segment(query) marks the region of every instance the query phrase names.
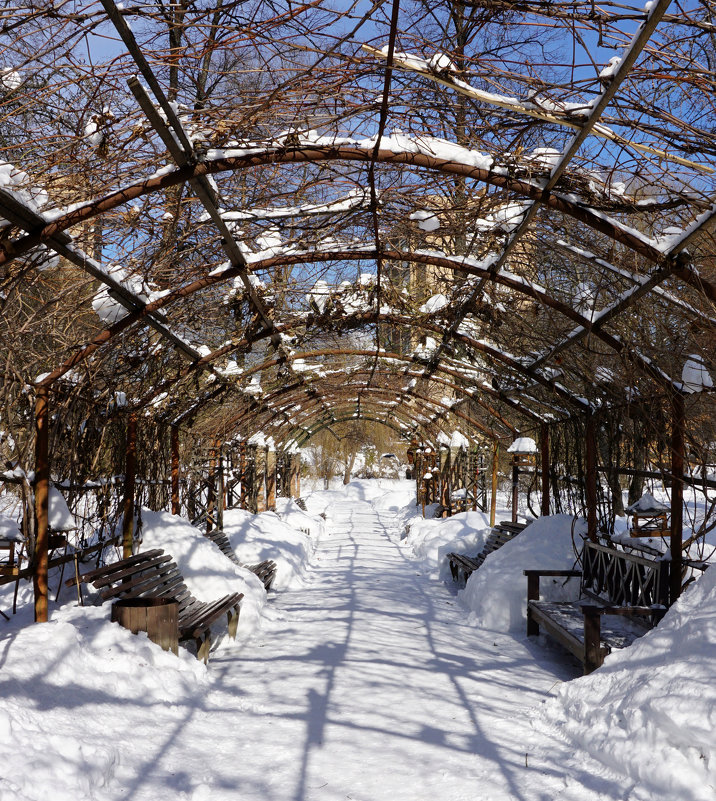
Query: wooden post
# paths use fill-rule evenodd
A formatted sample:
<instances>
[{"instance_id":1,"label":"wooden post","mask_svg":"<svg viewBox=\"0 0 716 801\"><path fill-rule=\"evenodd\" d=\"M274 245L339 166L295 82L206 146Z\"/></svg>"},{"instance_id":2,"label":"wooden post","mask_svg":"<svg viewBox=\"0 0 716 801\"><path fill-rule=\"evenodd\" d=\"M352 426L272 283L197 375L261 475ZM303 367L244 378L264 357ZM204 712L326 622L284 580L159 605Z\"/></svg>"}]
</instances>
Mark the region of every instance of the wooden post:
<instances>
[{"instance_id":1,"label":"wooden post","mask_svg":"<svg viewBox=\"0 0 716 801\"><path fill-rule=\"evenodd\" d=\"M180 515L179 478L179 431L177 426L172 425L170 431L171 467L171 513L174 515Z\"/></svg>"},{"instance_id":2,"label":"wooden post","mask_svg":"<svg viewBox=\"0 0 716 801\"><path fill-rule=\"evenodd\" d=\"M587 510L587 533L590 540L596 543L597 539L597 480L596 457L596 428L593 415L589 412L586 419L585 436L585 459L586 463L585 476L586 485L585 490L585 495Z\"/></svg>"},{"instance_id":3,"label":"wooden post","mask_svg":"<svg viewBox=\"0 0 716 801\"><path fill-rule=\"evenodd\" d=\"M492 469L491 492L490 515L490 526L494 527L495 523L496 511L497 485L498 471L499 443L496 439L493 443L492 458Z\"/></svg>"},{"instance_id":4,"label":"wooden post","mask_svg":"<svg viewBox=\"0 0 716 801\"><path fill-rule=\"evenodd\" d=\"M270 511L275 511L276 507L276 469L277 465L276 452L267 448L266 453L266 509Z\"/></svg>"},{"instance_id":5,"label":"wooden post","mask_svg":"<svg viewBox=\"0 0 716 801\"><path fill-rule=\"evenodd\" d=\"M48 622L48 581L49 495L49 481L50 477L49 460L49 389L45 386L40 386L37 391L35 415L36 429L35 480L35 545L33 559L34 614L36 622Z\"/></svg>"},{"instance_id":6,"label":"wooden post","mask_svg":"<svg viewBox=\"0 0 716 801\"><path fill-rule=\"evenodd\" d=\"M671 480L672 488L671 492L670 567L670 603L673 604L681 594L683 531L683 485L685 444L685 411L684 396L680 393L675 393L672 397L671 468Z\"/></svg>"},{"instance_id":7,"label":"wooden post","mask_svg":"<svg viewBox=\"0 0 716 801\"><path fill-rule=\"evenodd\" d=\"M549 483L550 464L549 445L549 426L544 422L540 427L541 468L542 472L541 488L542 492L541 503L541 516L548 516L550 512Z\"/></svg>"},{"instance_id":8,"label":"wooden post","mask_svg":"<svg viewBox=\"0 0 716 801\"><path fill-rule=\"evenodd\" d=\"M136 474L136 450L137 418L135 413L131 413L127 420L126 447L126 454L123 509L123 559L132 556L134 521Z\"/></svg>"},{"instance_id":9,"label":"wooden post","mask_svg":"<svg viewBox=\"0 0 716 801\"><path fill-rule=\"evenodd\" d=\"M512 461L512 481L511 518L513 523L517 523L519 478L519 469L517 456L513 454Z\"/></svg>"}]
</instances>

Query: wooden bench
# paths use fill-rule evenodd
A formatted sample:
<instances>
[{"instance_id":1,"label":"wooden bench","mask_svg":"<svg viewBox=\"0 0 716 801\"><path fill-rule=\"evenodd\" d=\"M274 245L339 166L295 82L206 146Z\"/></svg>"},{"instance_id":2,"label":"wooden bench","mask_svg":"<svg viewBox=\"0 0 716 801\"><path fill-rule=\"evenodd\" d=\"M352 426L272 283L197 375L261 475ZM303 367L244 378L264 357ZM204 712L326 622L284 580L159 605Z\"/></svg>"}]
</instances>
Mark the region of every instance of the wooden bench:
<instances>
[{"instance_id":1,"label":"wooden bench","mask_svg":"<svg viewBox=\"0 0 716 801\"><path fill-rule=\"evenodd\" d=\"M664 559L625 552L612 547L586 540L581 551L582 570L524 570L528 580L527 603L527 634L531 636L539 634L541 628L582 662L585 675L602 665L606 655L616 648L626 647L652 627L662 618L668 605L669 562ZM580 600L576 602L552 602L539 600L539 583L541 577L578 577L580 581Z\"/></svg>"},{"instance_id":2,"label":"wooden bench","mask_svg":"<svg viewBox=\"0 0 716 801\"><path fill-rule=\"evenodd\" d=\"M513 523L509 521L502 521L493 528L485 541L483 548L474 558L464 554L450 553L446 555L450 568L453 581L459 581L462 574L465 583L470 575L481 566L489 554L497 550L527 527L528 523Z\"/></svg>"},{"instance_id":3,"label":"wooden bench","mask_svg":"<svg viewBox=\"0 0 716 801\"><path fill-rule=\"evenodd\" d=\"M229 635L235 639L243 593L233 593L211 602L198 601L189 591L175 562L162 549L153 549L87 572L79 577L79 583L90 583L98 590L101 601L134 598L166 598L178 602L178 625L180 641L192 640L196 643L197 657L207 662L211 643L210 625L226 613ZM68 585L76 583L76 578L67 580Z\"/></svg>"},{"instance_id":4,"label":"wooden bench","mask_svg":"<svg viewBox=\"0 0 716 801\"><path fill-rule=\"evenodd\" d=\"M267 591L271 588L276 576L277 566L274 560L266 560L255 565L245 565L240 562L230 544L228 537L222 530L215 529L209 532L205 532L204 535L219 548L222 553L234 563L251 571L262 581L264 587Z\"/></svg>"}]
</instances>

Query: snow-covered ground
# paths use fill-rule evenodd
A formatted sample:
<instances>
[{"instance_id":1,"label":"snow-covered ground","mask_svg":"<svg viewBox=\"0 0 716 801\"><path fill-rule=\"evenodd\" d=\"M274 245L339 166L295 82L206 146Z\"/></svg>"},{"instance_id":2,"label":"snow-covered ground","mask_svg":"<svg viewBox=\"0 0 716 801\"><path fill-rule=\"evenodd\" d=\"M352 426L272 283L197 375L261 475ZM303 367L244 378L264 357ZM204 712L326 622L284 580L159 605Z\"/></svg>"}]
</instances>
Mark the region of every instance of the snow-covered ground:
<instances>
[{"instance_id":1,"label":"snow-covered ground","mask_svg":"<svg viewBox=\"0 0 716 801\"><path fill-rule=\"evenodd\" d=\"M540 521L491 556L460 593L439 577L446 550L477 551L486 535L487 520L475 512L440 521L417 519L410 482L359 481L307 497L308 513L285 501L274 514L226 513L226 530L242 563L274 558L279 564L279 590L267 600L256 577L232 563L185 521L167 514L143 512L143 547L163 547L176 558L194 593L204 599L236 589L246 594L237 643L221 638L207 668L182 648L176 657L110 623L108 607L76 606L72 591L64 589L48 624L32 625L30 588L20 588L18 615L0 623L0 752L0 801L159 800L372 801L439 798L445 801L534 801L557 798L573 801L703 801L716 798L716 573L713 568L686 593L656 629L587 678L550 642L528 640L524 633L524 566L571 567L572 518L559 516ZM13 586L0 588L0 609L10 611Z\"/></svg>"}]
</instances>

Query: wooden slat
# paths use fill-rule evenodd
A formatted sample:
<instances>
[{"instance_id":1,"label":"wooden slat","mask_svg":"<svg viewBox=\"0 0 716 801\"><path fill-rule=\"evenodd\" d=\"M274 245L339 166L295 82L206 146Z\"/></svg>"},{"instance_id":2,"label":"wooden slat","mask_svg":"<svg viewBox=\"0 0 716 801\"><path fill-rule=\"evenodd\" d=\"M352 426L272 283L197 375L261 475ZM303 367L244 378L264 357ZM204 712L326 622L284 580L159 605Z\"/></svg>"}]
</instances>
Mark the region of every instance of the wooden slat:
<instances>
[{"instance_id":1,"label":"wooden slat","mask_svg":"<svg viewBox=\"0 0 716 801\"><path fill-rule=\"evenodd\" d=\"M206 656L210 642L209 632L211 624L224 614L229 612L229 622L235 635L235 617L231 613L238 613L243 594L234 593L210 602L202 602L195 598L188 589L176 565L169 556L160 549L155 549L86 573L79 579L85 583L90 582L100 590L100 597L105 600L121 597L171 597L178 602L179 636L181 640L193 639L201 643L198 654ZM264 570L269 570L274 563L269 560L261 565Z\"/></svg>"},{"instance_id":2,"label":"wooden slat","mask_svg":"<svg viewBox=\"0 0 716 801\"><path fill-rule=\"evenodd\" d=\"M85 575L81 576L81 580L85 582L91 582L96 589L101 589L104 587L117 582L122 582L134 576L138 576L149 569L156 570L163 566L172 562L171 557L162 552L160 555L156 556L149 560L131 565L120 570L116 570L108 575L98 575L94 580L88 579Z\"/></svg>"},{"instance_id":3,"label":"wooden slat","mask_svg":"<svg viewBox=\"0 0 716 801\"><path fill-rule=\"evenodd\" d=\"M155 549L147 551L105 566L83 573L80 577L81 581L87 583L92 582L96 576L111 575L122 570L126 567L145 561L159 555L165 555L161 549Z\"/></svg>"}]
</instances>

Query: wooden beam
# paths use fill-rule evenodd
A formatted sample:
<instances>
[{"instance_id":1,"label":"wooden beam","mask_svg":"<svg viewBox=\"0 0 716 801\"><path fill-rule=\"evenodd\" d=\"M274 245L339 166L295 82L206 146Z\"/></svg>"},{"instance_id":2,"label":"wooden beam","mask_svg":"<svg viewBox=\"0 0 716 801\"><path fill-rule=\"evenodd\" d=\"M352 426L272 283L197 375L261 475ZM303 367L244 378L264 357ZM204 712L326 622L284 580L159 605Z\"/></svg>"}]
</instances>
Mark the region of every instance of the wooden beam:
<instances>
[{"instance_id":1,"label":"wooden beam","mask_svg":"<svg viewBox=\"0 0 716 801\"><path fill-rule=\"evenodd\" d=\"M222 449L222 442L218 439L216 445L218 455L217 462L217 501L216 526L218 530L222 531L225 506L225 492L224 469L224 465Z\"/></svg>"},{"instance_id":2,"label":"wooden beam","mask_svg":"<svg viewBox=\"0 0 716 801\"><path fill-rule=\"evenodd\" d=\"M277 463L275 450L269 450L267 446L266 455L266 509L269 511L275 511L276 507L276 475Z\"/></svg>"},{"instance_id":3,"label":"wooden beam","mask_svg":"<svg viewBox=\"0 0 716 801\"><path fill-rule=\"evenodd\" d=\"M216 475L217 453L215 448L211 453L208 478L206 514L206 529L207 533L211 532L214 527L214 522L213 517L216 504L216 489L215 487Z\"/></svg>"},{"instance_id":4,"label":"wooden beam","mask_svg":"<svg viewBox=\"0 0 716 801\"><path fill-rule=\"evenodd\" d=\"M44 386L37 389L35 416L36 432L35 474L35 544L33 558L34 565L33 576L34 600L34 614L36 622L48 622L48 565L49 555L48 550L49 528L49 481L50 477L49 456L49 390Z\"/></svg>"}]
</instances>

